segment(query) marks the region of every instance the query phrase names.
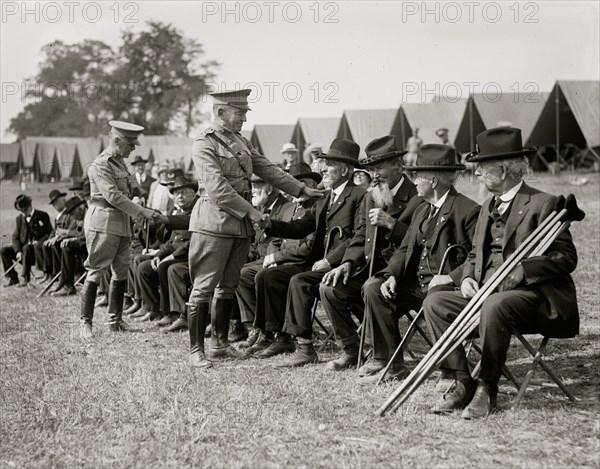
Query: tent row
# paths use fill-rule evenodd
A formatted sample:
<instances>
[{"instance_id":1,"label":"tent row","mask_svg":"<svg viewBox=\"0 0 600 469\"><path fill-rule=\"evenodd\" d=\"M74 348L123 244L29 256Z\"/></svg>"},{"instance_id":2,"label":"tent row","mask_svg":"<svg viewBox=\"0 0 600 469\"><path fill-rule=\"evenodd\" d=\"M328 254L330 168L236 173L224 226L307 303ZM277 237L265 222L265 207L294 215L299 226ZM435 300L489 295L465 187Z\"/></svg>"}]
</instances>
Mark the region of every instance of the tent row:
<instances>
[{"instance_id":1,"label":"tent row","mask_svg":"<svg viewBox=\"0 0 600 469\"><path fill-rule=\"evenodd\" d=\"M568 163L575 167L585 167L600 162L600 81L557 81L551 92L514 93L492 96L473 94L467 99L438 98L426 103L404 103L396 108L371 110L347 110L339 117L299 118L295 125L255 125L253 130L241 132L259 151L275 162L283 162L281 148L286 143L294 143L301 153L310 144L321 143L326 151L333 138L345 138L355 140L363 150L371 140L384 135L394 135L399 146L404 147L417 128L423 143L437 143L436 129L447 128L451 143L462 153L475 150L475 136L486 129L500 125L510 125L521 128L525 145L538 147L538 153L532 158L539 168L549 167L551 162ZM86 168L108 144L108 136L97 138L28 137L16 144L2 144L0 148L0 163L5 177L24 169L38 180L66 180L83 176ZM139 155L153 164L166 164L192 170L192 139L172 136L144 136L132 156Z\"/></svg>"}]
</instances>

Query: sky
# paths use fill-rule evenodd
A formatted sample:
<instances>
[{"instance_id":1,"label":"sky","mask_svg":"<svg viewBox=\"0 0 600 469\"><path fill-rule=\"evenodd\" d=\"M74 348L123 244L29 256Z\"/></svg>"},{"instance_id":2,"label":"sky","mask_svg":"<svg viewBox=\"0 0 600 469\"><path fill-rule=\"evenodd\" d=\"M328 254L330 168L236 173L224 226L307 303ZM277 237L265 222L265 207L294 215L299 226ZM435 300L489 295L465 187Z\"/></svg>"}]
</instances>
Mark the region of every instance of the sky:
<instances>
[{"instance_id":1,"label":"sky","mask_svg":"<svg viewBox=\"0 0 600 469\"><path fill-rule=\"evenodd\" d=\"M173 24L186 36L197 40L204 46L205 60L216 60L221 63L214 89L251 88L252 112L248 115L247 130L255 124L294 124L299 117L340 117L345 109L395 109L403 102L427 102L439 94L450 100L459 95L466 97L470 91L490 94L541 91L550 91L556 80L600 80L599 1L422 2L401 1L301 2L286 1L238 2L115 1L103 2L70 1L60 2L1 2L0 45L2 96L0 112L0 140L11 143L16 138L7 132L10 120L24 108L22 79L36 75L41 58L41 47L56 40L74 44L86 38L100 40L116 48L125 29L140 31L150 19Z\"/></svg>"}]
</instances>

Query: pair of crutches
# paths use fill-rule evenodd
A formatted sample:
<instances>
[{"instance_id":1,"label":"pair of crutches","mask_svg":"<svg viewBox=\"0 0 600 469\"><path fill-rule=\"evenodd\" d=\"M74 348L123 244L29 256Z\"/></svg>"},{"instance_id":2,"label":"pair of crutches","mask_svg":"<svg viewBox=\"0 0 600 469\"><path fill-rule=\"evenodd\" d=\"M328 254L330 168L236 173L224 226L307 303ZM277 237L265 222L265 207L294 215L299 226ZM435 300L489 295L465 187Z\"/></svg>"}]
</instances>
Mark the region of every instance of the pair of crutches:
<instances>
[{"instance_id":1,"label":"pair of crutches","mask_svg":"<svg viewBox=\"0 0 600 469\"><path fill-rule=\"evenodd\" d=\"M560 234L568 229L572 221L582 221L586 214L578 208L574 195L569 195L566 199L561 196L556 210L544 219L538 226L494 273L490 278L477 292L454 321L422 360L377 411L377 415L382 416L389 410L393 411L397 410L443 361L474 332L479 325L480 311L485 300L495 291L511 272L524 258L540 256L545 253Z\"/></svg>"}]
</instances>

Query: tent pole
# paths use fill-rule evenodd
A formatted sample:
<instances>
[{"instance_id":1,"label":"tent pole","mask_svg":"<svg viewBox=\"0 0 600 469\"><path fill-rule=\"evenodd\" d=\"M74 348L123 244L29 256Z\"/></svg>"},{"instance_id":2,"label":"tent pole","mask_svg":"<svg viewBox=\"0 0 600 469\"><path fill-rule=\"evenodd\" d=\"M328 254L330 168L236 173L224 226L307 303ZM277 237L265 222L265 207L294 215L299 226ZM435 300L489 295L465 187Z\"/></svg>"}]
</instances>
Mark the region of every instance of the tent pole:
<instances>
[{"instance_id":1,"label":"tent pole","mask_svg":"<svg viewBox=\"0 0 600 469\"><path fill-rule=\"evenodd\" d=\"M474 145L474 139L473 118L473 97L471 94L468 101L469 111L469 138L470 152L473 152L475 150Z\"/></svg>"},{"instance_id":2,"label":"tent pole","mask_svg":"<svg viewBox=\"0 0 600 469\"><path fill-rule=\"evenodd\" d=\"M556 136L555 141L557 157L557 164L561 163L560 162L560 116L559 118L560 110L560 96L559 98L560 90L560 86L558 81L556 85L555 106L556 117L555 122L555 130Z\"/></svg>"}]
</instances>

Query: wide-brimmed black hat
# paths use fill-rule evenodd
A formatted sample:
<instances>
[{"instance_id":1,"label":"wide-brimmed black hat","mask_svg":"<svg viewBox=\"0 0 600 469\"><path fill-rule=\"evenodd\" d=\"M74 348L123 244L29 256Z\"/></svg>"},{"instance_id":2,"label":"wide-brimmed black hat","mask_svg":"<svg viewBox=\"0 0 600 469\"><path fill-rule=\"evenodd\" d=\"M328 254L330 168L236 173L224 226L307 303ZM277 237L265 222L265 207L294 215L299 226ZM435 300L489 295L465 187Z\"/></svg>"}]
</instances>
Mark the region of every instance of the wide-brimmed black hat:
<instances>
[{"instance_id":1,"label":"wide-brimmed black hat","mask_svg":"<svg viewBox=\"0 0 600 469\"><path fill-rule=\"evenodd\" d=\"M399 151L396 146L394 136L390 135L378 138L370 142L365 148L366 157L361 158L359 161L362 166L366 166L403 156L408 152L404 151Z\"/></svg>"},{"instance_id":2,"label":"wide-brimmed black hat","mask_svg":"<svg viewBox=\"0 0 600 469\"><path fill-rule=\"evenodd\" d=\"M141 163L147 163L148 160L144 159L141 155L135 155L134 160L129 164L134 165Z\"/></svg>"},{"instance_id":3,"label":"wide-brimmed black hat","mask_svg":"<svg viewBox=\"0 0 600 469\"><path fill-rule=\"evenodd\" d=\"M460 171L465 169L465 166L456 162L457 157L456 150L448 145L438 144L425 144L420 147L417 154L416 164L407 168L411 171Z\"/></svg>"},{"instance_id":4,"label":"wide-brimmed black hat","mask_svg":"<svg viewBox=\"0 0 600 469\"><path fill-rule=\"evenodd\" d=\"M523 148L522 141L521 130L517 128L504 126L485 130L476 136L477 149L466 156L466 162L474 162L516 158L535 153L537 149L531 148Z\"/></svg>"},{"instance_id":5,"label":"wide-brimmed black hat","mask_svg":"<svg viewBox=\"0 0 600 469\"><path fill-rule=\"evenodd\" d=\"M51 190L49 194L49 200L50 198L49 204L52 205L59 197L63 197L67 195L67 194L58 190Z\"/></svg>"},{"instance_id":6,"label":"wide-brimmed black hat","mask_svg":"<svg viewBox=\"0 0 600 469\"><path fill-rule=\"evenodd\" d=\"M351 140L343 139L334 139L326 153L320 153L316 157L328 160L340 161L352 165L356 167L360 167L359 159L360 147L357 143Z\"/></svg>"},{"instance_id":7,"label":"wide-brimmed black hat","mask_svg":"<svg viewBox=\"0 0 600 469\"><path fill-rule=\"evenodd\" d=\"M183 188L191 188L197 191L198 189L198 183L184 176L179 176L175 178L173 184L169 187L169 191L173 194L175 190Z\"/></svg>"},{"instance_id":8,"label":"wide-brimmed black hat","mask_svg":"<svg viewBox=\"0 0 600 469\"><path fill-rule=\"evenodd\" d=\"M20 210L22 210L26 208L31 206L32 202L31 198L25 194L19 194L16 198L14 205L15 209Z\"/></svg>"},{"instance_id":9,"label":"wide-brimmed black hat","mask_svg":"<svg viewBox=\"0 0 600 469\"><path fill-rule=\"evenodd\" d=\"M71 212L76 208L81 205L85 203L85 201L82 197L74 196L76 197L72 197L66 201L65 212L67 214Z\"/></svg>"},{"instance_id":10,"label":"wide-brimmed black hat","mask_svg":"<svg viewBox=\"0 0 600 469\"><path fill-rule=\"evenodd\" d=\"M319 174L311 170L311 168L308 164L304 162L296 163L290 165L289 174L297 179L308 178L313 180L319 184L322 180L322 176Z\"/></svg>"}]
</instances>

